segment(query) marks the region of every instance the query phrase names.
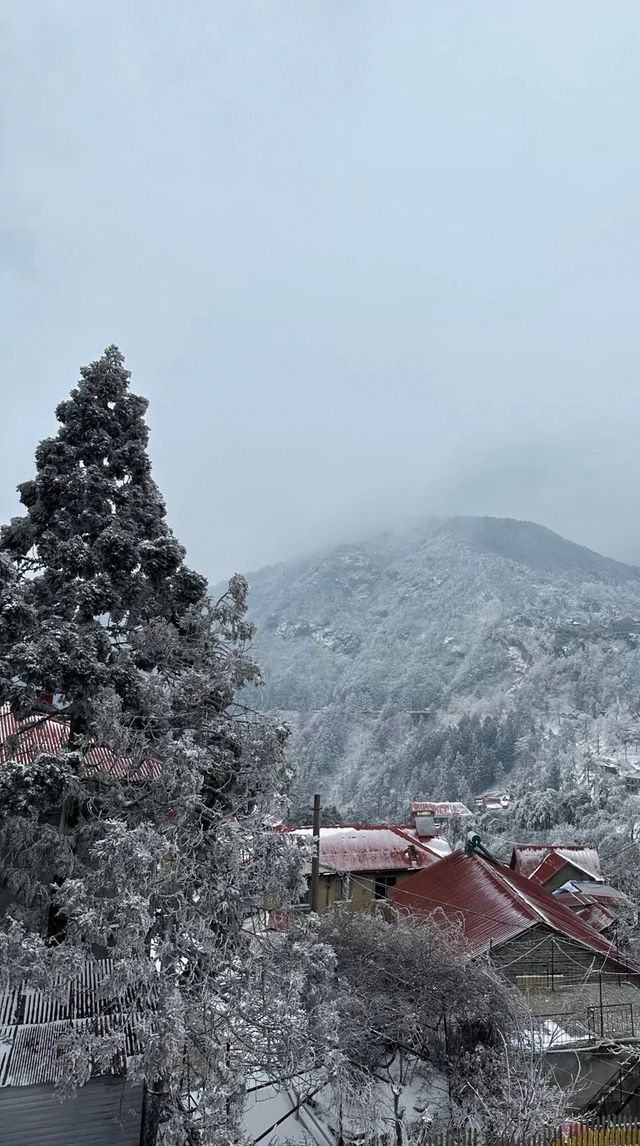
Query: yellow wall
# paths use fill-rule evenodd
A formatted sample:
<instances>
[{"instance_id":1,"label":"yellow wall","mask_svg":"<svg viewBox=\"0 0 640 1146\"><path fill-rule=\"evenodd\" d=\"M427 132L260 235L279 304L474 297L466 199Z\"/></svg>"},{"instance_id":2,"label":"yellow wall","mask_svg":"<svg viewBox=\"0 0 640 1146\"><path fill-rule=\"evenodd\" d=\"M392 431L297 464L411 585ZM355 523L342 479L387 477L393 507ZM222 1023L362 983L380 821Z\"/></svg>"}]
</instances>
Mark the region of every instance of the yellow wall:
<instances>
[{"instance_id":1,"label":"yellow wall","mask_svg":"<svg viewBox=\"0 0 640 1146\"><path fill-rule=\"evenodd\" d=\"M369 909L374 902L383 903L384 900L375 901L375 890L376 874L363 875L358 873L351 877L351 890L350 897L347 902L350 910L360 911ZM324 911L335 903L340 901L341 887L341 877L332 875L320 875L319 911ZM398 872L382 872L381 875L396 875L396 886L402 886L415 872L404 871Z\"/></svg>"}]
</instances>

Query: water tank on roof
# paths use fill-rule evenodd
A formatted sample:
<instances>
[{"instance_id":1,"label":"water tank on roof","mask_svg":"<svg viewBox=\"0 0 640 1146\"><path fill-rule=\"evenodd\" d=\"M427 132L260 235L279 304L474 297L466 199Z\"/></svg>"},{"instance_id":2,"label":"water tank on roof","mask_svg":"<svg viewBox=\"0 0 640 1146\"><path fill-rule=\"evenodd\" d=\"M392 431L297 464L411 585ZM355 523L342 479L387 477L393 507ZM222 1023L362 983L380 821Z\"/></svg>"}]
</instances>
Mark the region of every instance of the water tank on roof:
<instances>
[{"instance_id":1,"label":"water tank on roof","mask_svg":"<svg viewBox=\"0 0 640 1146\"><path fill-rule=\"evenodd\" d=\"M415 816L415 827L417 834L420 838L429 838L436 835L436 829L434 820L432 816L420 814Z\"/></svg>"}]
</instances>

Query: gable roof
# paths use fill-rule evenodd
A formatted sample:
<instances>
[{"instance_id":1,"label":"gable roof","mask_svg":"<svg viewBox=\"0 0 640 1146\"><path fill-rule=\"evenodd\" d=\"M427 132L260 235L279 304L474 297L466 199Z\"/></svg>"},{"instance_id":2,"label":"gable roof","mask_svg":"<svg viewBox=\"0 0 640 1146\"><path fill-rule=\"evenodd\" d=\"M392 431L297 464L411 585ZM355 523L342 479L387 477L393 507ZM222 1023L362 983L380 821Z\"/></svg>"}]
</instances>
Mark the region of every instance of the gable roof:
<instances>
[{"instance_id":1,"label":"gable roof","mask_svg":"<svg viewBox=\"0 0 640 1146\"><path fill-rule=\"evenodd\" d=\"M516 845L512 852L510 867L523 875L540 883L545 883L565 866L570 865L585 873L588 879L599 882L604 880L600 859L596 848L583 845L527 845Z\"/></svg>"},{"instance_id":2,"label":"gable roof","mask_svg":"<svg viewBox=\"0 0 640 1146\"><path fill-rule=\"evenodd\" d=\"M417 870L433 865L450 852L449 845L438 837L420 839L408 829L395 825L351 825L322 826L320 833L320 861L325 873L344 872L371 872ZM291 834L311 843L313 828L292 829Z\"/></svg>"},{"instance_id":3,"label":"gable roof","mask_svg":"<svg viewBox=\"0 0 640 1146\"><path fill-rule=\"evenodd\" d=\"M32 763L41 754L58 755L68 747L70 721L66 717L34 715L18 721L7 704L0 708L0 765L13 761L25 765ZM108 748L91 743L82 749L84 762L87 769L106 772L114 779L132 778L137 779L148 779L158 774L159 766L157 761L149 759L135 763L131 758L118 756Z\"/></svg>"},{"instance_id":4,"label":"gable roof","mask_svg":"<svg viewBox=\"0 0 640 1146\"><path fill-rule=\"evenodd\" d=\"M466 940L475 955L487 950L493 945L498 946L534 927L541 925L582 945L600 957L609 958L634 974L640 974L640 968L617 954L615 946L607 942L577 915L562 904L556 896L538 883L475 852L469 854L458 851L427 870L418 872L390 891L387 896L398 908L418 916L441 910L449 920L461 922Z\"/></svg>"}]
</instances>

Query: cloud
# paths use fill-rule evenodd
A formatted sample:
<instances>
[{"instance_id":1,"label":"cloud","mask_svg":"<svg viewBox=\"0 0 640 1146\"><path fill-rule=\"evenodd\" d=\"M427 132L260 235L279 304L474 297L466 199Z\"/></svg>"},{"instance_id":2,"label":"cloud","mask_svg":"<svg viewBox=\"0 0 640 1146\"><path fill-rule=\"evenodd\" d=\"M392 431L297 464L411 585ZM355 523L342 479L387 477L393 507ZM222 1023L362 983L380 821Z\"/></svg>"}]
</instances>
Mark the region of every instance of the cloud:
<instances>
[{"instance_id":1,"label":"cloud","mask_svg":"<svg viewBox=\"0 0 640 1146\"><path fill-rule=\"evenodd\" d=\"M137 387L151 399L152 456L174 525L196 563L214 578L420 510L503 513L532 518L621 557L636 556L638 297L637 278L639 159L634 140L640 81L634 55L640 24L636 5L588 2L458 5L390 5L382 1L187 4L26 0L8 13L3 75L2 300L0 367L9 440L1 456L0 516L15 512L14 486L30 472L36 442L52 429L54 404L74 385L78 369L114 340L123 346Z\"/></svg>"}]
</instances>

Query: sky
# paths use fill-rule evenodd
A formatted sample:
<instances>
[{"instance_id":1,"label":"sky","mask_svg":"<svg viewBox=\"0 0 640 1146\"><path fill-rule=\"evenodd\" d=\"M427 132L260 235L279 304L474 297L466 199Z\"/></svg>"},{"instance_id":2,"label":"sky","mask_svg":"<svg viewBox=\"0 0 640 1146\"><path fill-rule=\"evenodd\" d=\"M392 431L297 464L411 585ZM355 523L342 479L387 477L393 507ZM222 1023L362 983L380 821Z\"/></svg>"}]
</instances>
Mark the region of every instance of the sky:
<instances>
[{"instance_id":1,"label":"sky","mask_svg":"<svg viewBox=\"0 0 640 1146\"><path fill-rule=\"evenodd\" d=\"M612 556L639 562L640 154L640 5L634 0L260 0L23 0L4 6L0 90L0 383L4 415L0 467L0 521L19 511L15 486L32 474L35 445L55 430L54 408L76 383L79 368L115 341L125 353L135 389L150 399L151 456L172 524L195 566L215 580L423 513L483 513L532 519Z\"/></svg>"}]
</instances>

